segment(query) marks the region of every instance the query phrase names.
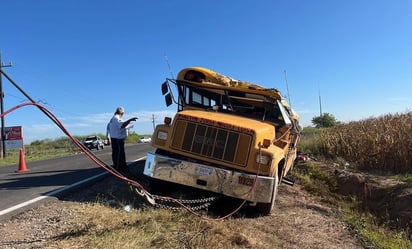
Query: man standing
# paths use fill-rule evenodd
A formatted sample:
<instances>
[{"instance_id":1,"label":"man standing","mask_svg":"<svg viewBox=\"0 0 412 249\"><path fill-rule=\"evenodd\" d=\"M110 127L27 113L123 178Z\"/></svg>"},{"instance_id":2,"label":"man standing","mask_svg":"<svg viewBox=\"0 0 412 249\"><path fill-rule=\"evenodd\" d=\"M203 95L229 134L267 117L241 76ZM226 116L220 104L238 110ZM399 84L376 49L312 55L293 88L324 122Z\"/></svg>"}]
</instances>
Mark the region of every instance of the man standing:
<instances>
[{"instance_id":1,"label":"man standing","mask_svg":"<svg viewBox=\"0 0 412 249\"><path fill-rule=\"evenodd\" d=\"M126 121L121 121L124 114L124 107L118 107L115 112L113 116L109 122L107 126L107 133L108 143L111 144L112 150L112 155L113 167L122 173L128 173L129 171L126 163L126 159L124 146L125 140L127 137L127 130L133 126L129 124L133 121L135 121L139 118L135 117L131 118Z\"/></svg>"}]
</instances>

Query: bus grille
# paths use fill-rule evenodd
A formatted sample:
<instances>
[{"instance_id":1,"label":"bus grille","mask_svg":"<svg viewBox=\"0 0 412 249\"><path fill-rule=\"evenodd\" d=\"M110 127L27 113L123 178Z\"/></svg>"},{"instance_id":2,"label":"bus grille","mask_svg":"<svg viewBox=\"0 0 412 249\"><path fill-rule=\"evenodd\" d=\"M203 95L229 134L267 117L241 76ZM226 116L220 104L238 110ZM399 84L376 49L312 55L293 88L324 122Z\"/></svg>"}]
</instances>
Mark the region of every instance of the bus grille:
<instances>
[{"instance_id":1,"label":"bus grille","mask_svg":"<svg viewBox=\"0 0 412 249\"><path fill-rule=\"evenodd\" d=\"M246 166L252 139L251 134L245 134L223 128L211 126L210 125L195 123L184 120L177 120L174 133L175 134L172 140L172 147L179 150L207 158L221 161L241 166Z\"/></svg>"}]
</instances>

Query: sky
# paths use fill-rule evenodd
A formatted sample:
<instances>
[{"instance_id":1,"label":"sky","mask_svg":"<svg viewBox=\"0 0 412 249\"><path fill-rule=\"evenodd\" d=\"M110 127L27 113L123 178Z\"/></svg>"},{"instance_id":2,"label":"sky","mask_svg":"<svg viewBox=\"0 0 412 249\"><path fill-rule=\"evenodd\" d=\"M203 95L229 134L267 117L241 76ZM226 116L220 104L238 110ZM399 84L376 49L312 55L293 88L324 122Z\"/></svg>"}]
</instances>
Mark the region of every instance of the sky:
<instances>
[{"instance_id":1,"label":"sky","mask_svg":"<svg viewBox=\"0 0 412 249\"><path fill-rule=\"evenodd\" d=\"M152 134L154 125L162 122L165 116L173 116L177 109L175 105L166 108L160 85L168 78L174 78L182 68L196 66L205 67L239 80L251 82L267 87L279 89L300 116L303 128L312 125L311 120L322 112L332 114L340 122L356 121L388 114L410 112L412 107L412 1L354 0L337 1L315 0L207 0L201 1L179 0L121 0L117 1L99 0L72 0L68 1L42 0L1 1L0 49L2 62L7 66L11 61L13 66L1 68L30 97L50 110L63 124L72 135L105 134L107 123L119 105L125 108L125 118L139 117L132 130L139 134ZM22 126L24 143L45 139L53 139L65 136L63 132L36 107L27 105L5 116L5 126ZM3 76L4 111L29 100Z\"/></svg>"}]
</instances>

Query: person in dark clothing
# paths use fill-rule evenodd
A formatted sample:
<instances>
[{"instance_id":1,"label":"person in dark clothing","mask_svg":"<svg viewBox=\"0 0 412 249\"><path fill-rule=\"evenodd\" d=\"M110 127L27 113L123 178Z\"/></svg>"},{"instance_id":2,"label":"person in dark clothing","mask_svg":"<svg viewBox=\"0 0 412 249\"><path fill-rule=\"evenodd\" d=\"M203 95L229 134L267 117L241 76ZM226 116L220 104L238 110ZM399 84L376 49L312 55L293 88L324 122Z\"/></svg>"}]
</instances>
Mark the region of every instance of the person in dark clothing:
<instances>
[{"instance_id":1,"label":"person in dark clothing","mask_svg":"<svg viewBox=\"0 0 412 249\"><path fill-rule=\"evenodd\" d=\"M126 121L123 121L122 118L124 114L124 107L118 107L115 112L113 116L107 125L107 134L108 142L112 148L112 159L114 168L122 173L127 173L129 172L126 161L126 157L125 153L124 144L128 134L128 129L132 128L131 122L136 120L139 118L135 117L131 118Z\"/></svg>"}]
</instances>

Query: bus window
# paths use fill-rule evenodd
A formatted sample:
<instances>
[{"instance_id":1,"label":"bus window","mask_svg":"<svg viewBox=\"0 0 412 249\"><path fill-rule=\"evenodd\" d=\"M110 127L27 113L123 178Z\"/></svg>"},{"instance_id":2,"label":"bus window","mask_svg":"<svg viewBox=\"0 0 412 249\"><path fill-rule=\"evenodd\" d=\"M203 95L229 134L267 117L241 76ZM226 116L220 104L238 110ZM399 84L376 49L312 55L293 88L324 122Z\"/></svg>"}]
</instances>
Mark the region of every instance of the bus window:
<instances>
[{"instance_id":1,"label":"bus window","mask_svg":"<svg viewBox=\"0 0 412 249\"><path fill-rule=\"evenodd\" d=\"M204 104L202 102L202 96L195 92L192 92L192 103L195 104L202 104L200 105Z\"/></svg>"}]
</instances>

